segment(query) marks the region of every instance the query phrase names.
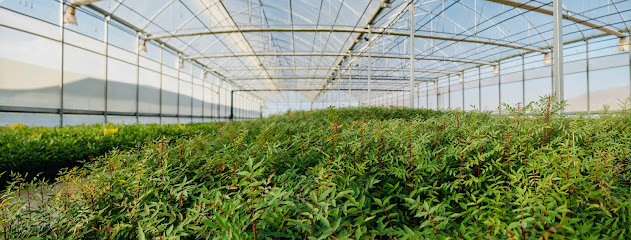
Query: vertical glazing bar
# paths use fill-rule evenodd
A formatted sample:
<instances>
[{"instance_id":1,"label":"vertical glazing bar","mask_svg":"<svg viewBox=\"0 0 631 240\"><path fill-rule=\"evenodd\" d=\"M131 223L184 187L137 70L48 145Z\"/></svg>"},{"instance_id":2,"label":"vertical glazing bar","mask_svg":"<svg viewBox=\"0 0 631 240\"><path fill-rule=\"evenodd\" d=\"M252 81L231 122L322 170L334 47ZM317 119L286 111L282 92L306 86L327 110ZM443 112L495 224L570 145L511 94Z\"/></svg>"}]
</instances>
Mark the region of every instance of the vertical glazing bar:
<instances>
[{"instance_id":1,"label":"vertical glazing bar","mask_svg":"<svg viewBox=\"0 0 631 240\"><path fill-rule=\"evenodd\" d=\"M159 91L160 89L159 96L159 114L160 124L164 123L163 122L163 51L164 45L162 44L160 44L160 82Z\"/></svg>"},{"instance_id":2,"label":"vertical glazing bar","mask_svg":"<svg viewBox=\"0 0 631 240\"><path fill-rule=\"evenodd\" d=\"M341 104L341 95L340 97L341 89L341 81L336 85L338 85L337 98L337 106L335 107L339 108L341 107L340 102Z\"/></svg>"},{"instance_id":3,"label":"vertical glazing bar","mask_svg":"<svg viewBox=\"0 0 631 240\"><path fill-rule=\"evenodd\" d=\"M481 84L481 66L479 66L478 69L478 100L479 104L478 109L479 107L479 111L482 111L482 103Z\"/></svg>"},{"instance_id":4,"label":"vertical glazing bar","mask_svg":"<svg viewBox=\"0 0 631 240\"><path fill-rule=\"evenodd\" d=\"M417 97L416 101L417 103L416 107L418 108L421 108L420 95L420 91L421 91L420 89L421 87L419 82L416 86L416 99Z\"/></svg>"},{"instance_id":5,"label":"vertical glazing bar","mask_svg":"<svg viewBox=\"0 0 631 240\"><path fill-rule=\"evenodd\" d=\"M204 71L203 69L201 79L202 77L202 96L201 117L201 121L204 122L205 122L205 103L206 99L205 95L206 91L206 83L205 85L206 80L206 76L205 69Z\"/></svg>"},{"instance_id":6,"label":"vertical glazing bar","mask_svg":"<svg viewBox=\"0 0 631 240\"><path fill-rule=\"evenodd\" d=\"M110 16L105 16L104 21L104 42L105 64L104 85L105 83L104 90L104 124L107 124L108 120L108 77L109 79L108 72L109 55L108 50L109 52L108 28L109 24Z\"/></svg>"},{"instance_id":7,"label":"vertical glazing bar","mask_svg":"<svg viewBox=\"0 0 631 240\"><path fill-rule=\"evenodd\" d=\"M222 81L220 77L218 80L217 93L217 121L220 121L221 117L221 85Z\"/></svg>"},{"instance_id":8,"label":"vertical glazing bar","mask_svg":"<svg viewBox=\"0 0 631 240\"><path fill-rule=\"evenodd\" d=\"M497 64L498 72L498 110L501 114L502 100L501 83L501 61L498 61L498 66Z\"/></svg>"},{"instance_id":9,"label":"vertical glazing bar","mask_svg":"<svg viewBox=\"0 0 631 240\"><path fill-rule=\"evenodd\" d=\"M465 112L465 94L464 77L464 72L462 72L461 90L462 106L462 111Z\"/></svg>"},{"instance_id":10,"label":"vertical glazing bar","mask_svg":"<svg viewBox=\"0 0 631 240\"><path fill-rule=\"evenodd\" d=\"M136 90L136 94L135 99L136 97L135 106L135 110L136 110L135 114L136 120L136 124L139 124L139 95L140 79L139 75L140 71L140 63L139 65L140 57L140 49L139 45L140 41L140 32L137 32L136 43Z\"/></svg>"},{"instance_id":11,"label":"vertical glazing bar","mask_svg":"<svg viewBox=\"0 0 631 240\"><path fill-rule=\"evenodd\" d=\"M229 119L232 120L233 120L234 116L233 113L234 115L234 108L233 110L234 102L234 90L232 91L230 91L230 114Z\"/></svg>"},{"instance_id":12,"label":"vertical glazing bar","mask_svg":"<svg viewBox=\"0 0 631 240\"><path fill-rule=\"evenodd\" d=\"M451 75L448 75L447 78L448 92L447 90L448 98L448 108L451 108Z\"/></svg>"},{"instance_id":13,"label":"vertical glazing bar","mask_svg":"<svg viewBox=\"0 0 631 240\"><path fill-rule=\"evenodd\" d=\"M214 111L213 104L215 104L215 96L213 80L213 75L211 74L209 74L210 86L210 108L211 106L209 114L210 116L210 120L212 121L214 117Z\"/></svg>"},{"instance_id":14,"label":"vertical glazing bar","mask_svg":"<svg viewBox=\"0 0 631 240\"><path fill-rule=\"evenodd\" d=\"M349 107L352 106L352 80L351 73L352 67L350 63L349 63L348 80L349 80L348 87L349 85L348 98L348 105Z\"/></svg>"},{"instance_id":15,"label":"vertical glazing bar","mask_svg":"<svg viewBox=\"0 0 631 240\"><path fill-rule=\"evenodd\" d=\"M553 68L555 92L558 103L564 99L563 86L564 83L563 78L563 34L562 27L563 29L562 18L562 0L553 0L553 28L554 36L553 59Z\"/></svg>"},{"instance_id":16,"label":"vertical glazing bar","mask_svg":"<svg viewBox=\"0 0 631 240\"><path fill-rule=\"evenodd\" d=\"M415 13L415 7L414 0L410 0L409 13L409 28L410 34L409 38L410 44L409 55L410 53L409 60L409 79L410 77L409 84L410 91L409 102L409 107L414 108L415 106L414 101L415 97L414 92L414 70L415 66L414 55L414 29L415 21L414 17Z\"/></svg>"},{"instance_id":17,"label":"vertical glazing bar","mask_svg":"<svg viewBox=\"0 0 631 240\"><path fill-rule=\"evenodd\" d=\"M59 21L60 33L60 45L61 43L60 52L60 88L60 101L59 110L60 122L60 126L64 126L64 120L63 122L64 114L64 44L65 46L64 39L64 0L60 0L60 17Z\"/></svg>"},{"instance_id":18,"label":"vertical glazing bar","mask_svg":"<svg viewBox=\"0 0 631 240\"><path fill-rule=\"evenodd\" d=\"M589 114L591 113L591 109L590 104L591 106L591 101L590 97L591 93L589 91L589 40L585 39L585 71L587 83L587 114Z\"/></svg>"},{"instance_id":19,"label":"vertical glazing bar","mask_svg":"<svg viewBox=\"0 0 631 240\"><path fill-rule=\"evenodd\" d=\"M425 106L428 110L429 108L429 82L425 82Z\"/></svg>"},{"instance_id":20,"label":"vertical glazing bar","mask_svg":"<svg viewBox=\"0 0 631 240\"><path fill-rule=\"evenodd\" d=\"M525 91L525 55L522 55L522 106L524 106L526 105L525 100L526 102Z\"/></svg>"},{"instance_id":21,"label":"vertical glazing bar","mask_svg":"<svg viewBox=\"0 0 631 240\"><path fill-rule=\"evenodd\" d=\"M591 113L590 100L591 102L590 95L591 95L590 90L590 73L589 50L589 40L585 40L586 48L586 81L587 87L586 85L587 93L587 113L589 114Z\"/></svg>"},{"instance_id":22,"label":"vertical glazing bar","mask_svg":"<svg viewBox=\"0 0 631 240\"><path fill-rule=\"evenodd\" d=\"M191 123L193 122L194 108L193 110L194 94L194 89L195 85L194 83L194 79L193 72L194 64L191 60L190 75L191 79L191 89L190 106L190 113Z\"/></svg>"},{"instance_id":23,"label":"vertical glazing bar","mask_svg":"<svg viewBox=\"0 0 631 240\"><path fill-rule=\"evenodd\" d=\"M177 65L177 98L176 102L177 106L176 105L177 112L176 117L179 124L180 118L180 74L181 68L180 63L181 59L182 59L180 54L178 54L178 62L176 63Z\"/></svg>"},{"instance_id":24,"label":"vertical glazing bar","mask_svg":"<svg viewBox=\"0 0 631 240\"><path fill-rule=\"evenodd\" d=\"M435 79L434 84L434 86L436 94L435 93L436 99L436 110L439 110L439 92L438 83L438 79Z\"/></svg>"},{"instance_id":25,"label":"vertical glazing bar","mask_svg":"<svg viewBox=\"0 0 631 240\"><path fill-rule=\"evenodd\" d=\"M372 85L371 87L372 81L372 46L369 41L368 44L369 44L368 49L369 54L368 59L368 105L371 105L372 91ZM368 38L371 39L372 35L372 25L369 25L368 28L369 33L368 34Z\"/></svg>"}]
</instances>

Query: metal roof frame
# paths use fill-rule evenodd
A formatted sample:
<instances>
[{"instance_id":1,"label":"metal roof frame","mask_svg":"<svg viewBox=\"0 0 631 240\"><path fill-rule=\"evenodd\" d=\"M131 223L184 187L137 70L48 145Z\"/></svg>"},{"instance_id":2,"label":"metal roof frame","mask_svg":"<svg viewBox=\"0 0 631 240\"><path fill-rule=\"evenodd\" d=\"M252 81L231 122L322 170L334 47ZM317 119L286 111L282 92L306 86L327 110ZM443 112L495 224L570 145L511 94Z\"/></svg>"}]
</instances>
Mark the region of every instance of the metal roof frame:
<instances>
[{"instance_id":1,"label":"metal roof frame","mask_svg":"<svg viewBox=\"0 0 631 240\"><path fill-rule=\"evenodd\" d=\"M431 63L417 62L413 73L430 73L424 76L437 77L458 74L465 70L482 65L496 65L500 61L509 57L533 52L546 54L550 52L549 33L538 18L536 14L553 15L548 2L539 0L477 0L504 5L517 10L511 17L525 19L536 34L531 37L541 37L535 42L526 42L499 26L504 20L497 18L497 11L491 11L466 4L461 1L436 0L430 1L393 1L390 7L386 0L332 0L334 6L323 7L324 0L320 0L320 8L315 2L307 0L293 0L286 8L283 2L270 2L243 0L228 1L214 0L170 0L145 15L136 13L148 21L140 26L132 25L133 19L117 13L134 12L129 6L131 1L115 0L116 5L107 10L90 3L87 7L113 19L150 40L155 41L195 64L240 88L245 89L251 87L236 79L256 78L263 85L275 87L279 84L300 84L299 79L292 83L278 80L296 80L295 76L308 76L321 81L321 91L315 94L306 93L312 99L333 88L334 84L345 84L346 79L341 77L366 72L365 61L370 59L375 67L371 71L401 74L407 71L406 62L410 61L405 42L410 38L405 14L411 3L416 11L413 37L429 47L416 46L413 50L415 61L432 61ZM622 4L611 0L606 4L611 4L622 20L626 29L617 29L614 25L603 23L600 18L563 9L562 17L576 25L580 25L620 38L627 38L628 25L618 6ZM445 16L445 12L454 6L463 7L466 13L474 14L476 31L471 31L470 24ZM171 5L184 6L181 11L187 11L187 16L176 20L173 15L173 29L167 31L165 26L161 26L170 15L168 10ZM440 24L454 26L455 31L437 31ZM255 93L258 99L263 100L276 93ZM584 40L594 36L593 31L587 34L577 27ZM202 30L187 28L190 23L196 23ZM486 23L485 29L479 32L476 27ZM300 7L318 11L298 11ZM363 62L361 67L350 67L358 62ZM244 22L244 16L250 17L250 23ZM342 10L346 15L338 22ZM211 39L211 43L203 43L207 39ZM496 34L481 34L485 31ZM207 23L209 18L214 24Z\"/></svg>"}]
</instances>

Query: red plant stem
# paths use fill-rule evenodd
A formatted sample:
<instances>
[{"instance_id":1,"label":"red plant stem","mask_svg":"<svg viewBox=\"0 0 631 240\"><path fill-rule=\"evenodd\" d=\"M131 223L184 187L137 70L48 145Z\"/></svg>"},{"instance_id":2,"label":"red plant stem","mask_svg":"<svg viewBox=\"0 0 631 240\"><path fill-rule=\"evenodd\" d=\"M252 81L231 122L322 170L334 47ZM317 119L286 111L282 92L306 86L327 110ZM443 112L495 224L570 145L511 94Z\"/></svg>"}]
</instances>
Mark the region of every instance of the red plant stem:
<instances>
[{"instance_id":1,"label":"red plant stem","mask_svg":"<svg viewBox=\"0 0 631 240\"><path fill-rule=\"evenodd\" d=\"M384 207L383 206L382 204L381 207L385 214L388 220L390 227L394 227L393 226L391 222L391 219L390 219L388 214Z\"/></svg>"}]
</instances>

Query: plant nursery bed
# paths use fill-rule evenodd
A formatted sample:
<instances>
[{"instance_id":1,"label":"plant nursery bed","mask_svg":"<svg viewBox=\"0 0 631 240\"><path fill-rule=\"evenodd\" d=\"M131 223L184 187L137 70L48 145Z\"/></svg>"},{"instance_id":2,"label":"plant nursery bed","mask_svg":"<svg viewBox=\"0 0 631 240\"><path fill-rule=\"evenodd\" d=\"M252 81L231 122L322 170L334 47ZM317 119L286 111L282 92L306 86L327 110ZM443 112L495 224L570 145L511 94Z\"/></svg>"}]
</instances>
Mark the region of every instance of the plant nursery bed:
<instances>
[{"instance_id":1,"label":"plant nursery bed","mask_svg":"<svg viewBox=\"0 0 631 240\"><path fill-rule=\"evenodd\" d=\"M438 111L397 108L351 108L289 113L255 121L230 122L185 138L160 138L138 148L112 151L58 177L56 187L35 182L13 182L2 194L0 205L0 238L129 239L555 239L629 239L631 232L631 115L625 111L593 118L580 116L566 117L560 114L563 105L555 104L551 98L542 98L539 102L519 109L506 108L498 115L482 112ZM18 189L39 188L34 196L18 195ZM26 201L40 201L37 208L26 208Z\"/></svg>"}]
</instances>

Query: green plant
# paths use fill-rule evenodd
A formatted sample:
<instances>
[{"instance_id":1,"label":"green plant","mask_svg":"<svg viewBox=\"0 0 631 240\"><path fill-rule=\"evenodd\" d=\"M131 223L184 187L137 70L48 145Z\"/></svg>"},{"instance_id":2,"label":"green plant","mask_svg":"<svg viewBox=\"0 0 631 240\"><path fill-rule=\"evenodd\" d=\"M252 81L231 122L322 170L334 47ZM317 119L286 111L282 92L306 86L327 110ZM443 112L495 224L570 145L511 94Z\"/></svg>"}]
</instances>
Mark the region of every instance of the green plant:
<instances>
[{"instance_id":1,"label":"green plant","mask_svg":"<svg viewBox=\"0 0 631 240\"><path fill-rule=\"evenodd\" d=\"M549 96L531 104L513 108L507 105L500 116L485 112L432 111L397 108L356 108L295 112L254 121L223 123L185 138L161 138L138 148L115 150L86 163L85 167L66 170L54 185L17 179L2 194L0 205L0 238L27 238L31 237L77 239L91 238L214 239L560 239L628 239L631 229L631 127L628 110L594 117L583 116L567 117L561 114L563 106Z\"/></svg>"}]
</instances>

